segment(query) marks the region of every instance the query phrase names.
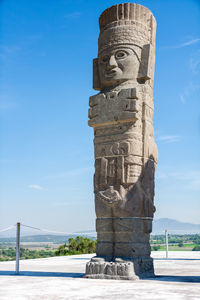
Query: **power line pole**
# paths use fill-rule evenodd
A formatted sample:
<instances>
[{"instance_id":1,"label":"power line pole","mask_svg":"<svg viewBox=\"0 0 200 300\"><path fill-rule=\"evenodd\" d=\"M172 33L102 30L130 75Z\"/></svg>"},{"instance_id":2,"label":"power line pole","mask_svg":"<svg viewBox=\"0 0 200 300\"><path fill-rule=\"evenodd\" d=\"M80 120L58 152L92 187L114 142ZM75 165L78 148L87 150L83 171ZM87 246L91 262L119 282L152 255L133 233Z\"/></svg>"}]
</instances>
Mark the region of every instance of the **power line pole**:
<instances>
[{"instance_id":1,"label":"power line pole","mask_svg":"<svg viewBox=\"0 0 200 300\"><path fill-rule=\"evenodd\" d=\"M165 233L166 248L166 258L168 258L168 231L166 228Z\"/></svg>"},{"instance_id":2,"label":"power line pole","mask_svg":"<svg viewBox=\"0 0 200 300\"><path fill-rule=\"evenodd\" d=\"M19 274L19 268L20 252L20 224L18 221L17 225L16 234L16 274Z\"/></svg>"}]
</instances>

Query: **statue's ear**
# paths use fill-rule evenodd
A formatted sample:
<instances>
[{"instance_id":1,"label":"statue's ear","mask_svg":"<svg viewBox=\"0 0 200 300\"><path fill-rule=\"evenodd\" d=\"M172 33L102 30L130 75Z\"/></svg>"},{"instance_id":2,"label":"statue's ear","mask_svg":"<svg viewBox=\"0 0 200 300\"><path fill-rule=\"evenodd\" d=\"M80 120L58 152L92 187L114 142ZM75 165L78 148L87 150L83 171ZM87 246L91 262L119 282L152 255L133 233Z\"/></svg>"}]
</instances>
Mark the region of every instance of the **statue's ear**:
<instances>
[{"instance_id":1,"label":"statue's ear","mask_svg":"<svg viewBox=\"0 0 200 300\"><path fill-rule=\"evenodd\" d=\"M154 78L154 68L155 58L152 45L151 44L147 44L143 46L141 56L141 61L138 76L138 80L142 82L146 82L145 81L150 79L153 80Z\"/></svg>"},{"instance_id":2,"label":"statue's ear","mask_svg":"<svg viewBox=\"0 0 200 300\"><path fill-rule=\"evenodd\" d=\"M93 89L100 91L101 90L100 83L99 73L98 64L98 58L94 58L96 59L93 59Z\"/></svg>"}]
</instances>

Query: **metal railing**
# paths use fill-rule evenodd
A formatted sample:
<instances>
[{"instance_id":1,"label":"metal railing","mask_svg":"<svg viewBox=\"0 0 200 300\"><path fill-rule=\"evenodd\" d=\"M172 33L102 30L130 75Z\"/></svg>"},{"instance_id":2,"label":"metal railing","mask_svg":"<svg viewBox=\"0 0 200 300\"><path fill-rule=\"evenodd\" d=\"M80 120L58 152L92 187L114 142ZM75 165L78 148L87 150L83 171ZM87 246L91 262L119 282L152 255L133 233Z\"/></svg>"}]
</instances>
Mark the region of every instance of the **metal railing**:
<instances>
[{"instance_id":1,"label":"metal railing","mask_svg":"<svg viewBox=\"0 0 200 300\"><path fill-rule=\"evenodd\" d=\"M70 235L80 235L82 234L87 235L85 234L90 235L94 233L92 232L63 232L41 228L31 226L23 224L19 222L16 223L18 224L12 225L0 230L0 232L4 232L16 227L16 266L15 271L16 275L19 275L20 259L20 242L21 228L22 226L27 228L34 229L39 231L53 233L53 234Z\"/></svg>"}]
</instances>

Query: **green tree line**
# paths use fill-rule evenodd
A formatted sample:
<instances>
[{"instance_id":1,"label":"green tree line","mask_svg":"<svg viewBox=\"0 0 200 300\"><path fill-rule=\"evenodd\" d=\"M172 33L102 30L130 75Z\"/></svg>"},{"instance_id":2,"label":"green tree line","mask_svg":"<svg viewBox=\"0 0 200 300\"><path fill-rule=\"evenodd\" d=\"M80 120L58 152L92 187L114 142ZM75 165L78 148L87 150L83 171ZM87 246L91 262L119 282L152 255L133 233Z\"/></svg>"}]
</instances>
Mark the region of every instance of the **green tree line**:
<instances>
[{"instance_id":1,"label":"green tree line","mask_svg":"<svg viewBox=\"0 0 200 300\"><path fill-rule=\"evenodd\" d=\"M57 256L62 255L69 255L80 254L95 253L96 251L96 245L97 241L96 240L92 240L86 237L77 236L76 238L69 238L69 243L67 244L61 245L55 252L55 253Z\"/></svg>"},{"instance_id":2,"label":"green tree line","mask_svg":"<svg viewBox=\"0 0 200 300\"><path fill-rule=\"evenodd\" d=\"M62 244L64 245L59 246L57 250L49 250L47 246L45 250L32 250L28 249L20 248L20 259L24 259L43 258L56 256L67 255L81 254L94 253L96 252L96 245L97 241L86 237L77 236L76 238L69 238L68 243ZM184 247L190 247L189 251L190 250L195 251L200 251L200 234L194 235L169 235L169 250L175 250L174 247L184 250ZM7 248L1 242L0 247L0 261L15 260L16 256L16 251L15 247L11 247ZM158 235L154 236L152 235L150 239L151 247L152 251L165 250L165 235Z\"/></svg>"}]
</instances>

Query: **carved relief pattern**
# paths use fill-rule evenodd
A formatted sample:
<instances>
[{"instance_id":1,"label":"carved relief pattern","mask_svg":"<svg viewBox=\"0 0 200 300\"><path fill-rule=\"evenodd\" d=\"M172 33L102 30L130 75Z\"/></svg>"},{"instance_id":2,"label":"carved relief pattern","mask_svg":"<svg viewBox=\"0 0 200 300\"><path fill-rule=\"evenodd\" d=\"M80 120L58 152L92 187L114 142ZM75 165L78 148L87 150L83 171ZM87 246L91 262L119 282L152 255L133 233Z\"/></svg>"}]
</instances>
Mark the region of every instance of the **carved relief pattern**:
<instances>
[{"instance_id":1,"label":"carved relief pattern","mask_svg":"<svg viewBox=\"0 0 200 300\"><path fill-rule=\"evenodd\" d=\"M157 149L154 141L153 116L153 104L152 93L149 93L149 88L146 89L143 85L136 84L134 88L123 89L118 92L101 93L96 96L90 97L90 118L89 125L95 127L95 137L94 141L95 149L95 173L94 190L99 202L101 202L100 192L103 200L103 192L113 188L120 196L119 199L122 206L130 212L130 216L134 217L134 211L129 210L130 202L128 200L130 193L130 189L138 182L140 182L140 190L143 208L141 212L141 216L152 217L155 209L153 204L154 186L154 178L147 183L147 179L148 167L144 164L148 159L153 161L153 170L155 170L157 159ZM122 113L127 111L135 112L135 118L131 117ZM97 213L98 217L102 216L101 209ZM104 199L101 205L106 205ZM115 205L118 203L115 201L111 202ZM123 186L123 195L120 194Z\"/></svg>"}]
</instances>

